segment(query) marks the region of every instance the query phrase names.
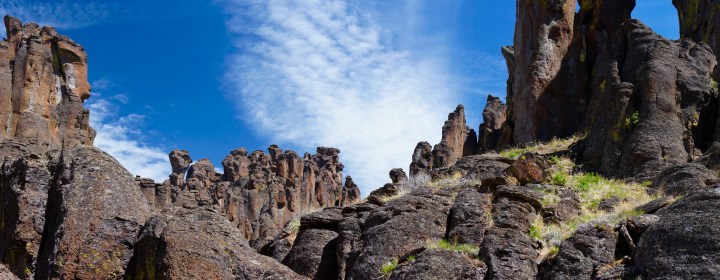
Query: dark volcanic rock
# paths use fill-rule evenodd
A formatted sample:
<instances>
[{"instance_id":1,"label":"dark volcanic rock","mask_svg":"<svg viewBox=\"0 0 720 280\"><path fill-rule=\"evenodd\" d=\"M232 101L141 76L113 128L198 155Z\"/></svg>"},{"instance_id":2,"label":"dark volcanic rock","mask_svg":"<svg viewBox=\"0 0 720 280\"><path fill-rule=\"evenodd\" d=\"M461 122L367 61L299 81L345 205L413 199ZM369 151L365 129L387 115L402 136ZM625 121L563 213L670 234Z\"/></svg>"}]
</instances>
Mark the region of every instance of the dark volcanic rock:
<instances>
[{"instance_id":1,"label":"dark volcanic rock","mask_svg":"<svg viewBox=\"0 0 720 280\"><path fill-rule=\"evenodd\" d=\"M432 146L427 142L419 142L416 147L413 154L411 163L409 168L411 177L421 172L425 172L432 169L433 165Z\"/></svg>"},{"instance_id":2,"label":"dark volcanic rock","mask_svg":"<svg viewBox=\"0 0 720 280\"><path fill-rule=\"evenodd\" d=\"M557 106L568 101L559 98L572 99L565 96L557 97L551 96L548 86L557 77L573 36L573 23L576 7L576 1L558 0L541 1L529 0L519 0L517 4L517 19L515 27L514 48L514 71L512 89L512 95L507 98L512 120L514 126L513 135L516 144L529 143L538 140L548 140L555 136L560 136L565 131L570 131L574 129L568 126L573 118L582 119L582 116L576 116L568 114L573 110L566 110L567 106Z\"/></svg>"},{"instance_id":3,"label":"dark volcanic rock","mask_svg":"<svg viewBox=\"0 0 720 280\"><path fill-rule=\"evenodd\" d=\"M409 179L407 175L402 168L393 168L389 173L389 175L393 184L397 184L405 182Z\"/></svg>"},{"instance_id":4,"label":"dark volcanic rock","mask_svg":"<svg viewBox=\"0 0 720 280\"><path fill-rule=\"evenodd\" d=\"M491 196L488 194L484 194L472 189L461 191L456 197L450 212L448 220L448 229L447 240L460 244L470 244L477 245L481 244L483 239L485 230L489 225L491 221Z\"/></svg>"},{"instance_id":5,"label":"dark volcanic rock","mask_svg":"<svg viewBox=\"0 0 720 280\"><path fill-rule=\"evenodd\" d=\"M718 212L720 208L720 188L708 188L694 190L673 204L656 213L661 219L644 232L638 243L638 247L635 256L635 262L646 279L716 279L720 277L720 234L720 228L716 225L720 224L720 216Z\"/></svg>"},{"instance_id":6,"label":"dark volcanic rock","mask_svg":"<svg viewBox=\"0 0 720 280\"><path fill-rule=\"evenodd\" d=\"M714 171L709 170L702 165L693 163L688 164L684 164L671 167L664 170L657 176L651 186L652 191L675 196L683 195L693 189L708 187L720 182L720 179Z\"/></svg>"},{"instance_id":7,"label":"dark volcanic rock","mask_svg":"<svg viewBox=\"0 0 720 280\"><path fill-rule=\"evenodd\" d=\"M489 279L535 279L537 272L537 265L535 261L537 254L537 243L529 237L530 225L537 215L541 207L540 202L542 195L528 188L512 186L501 186L495 193L495 198L492 217L494 226L486 231L485 236L480 248L480 255L487 265Z\"/></svg>"},{"instance_id":8,"label":"dark volcanic rock","mask_svg":"<svg viewBox=\"0 0 720 280\"><path fill-rule=\"evenodd\" d=\"M573 236L562 242L558 254L553 258L542 264L538 279L593 279L597 274L600 268L613 263L614 259L615 247L618 238L617 233L588 225L582 225Z\"/></svg>"},{"instance_id":9,"label":"dark volcanic rock","mask_svg":"<svg viewBox=\"0 0 720 280\"><path fill-rule=\"evenodd\" d=\"M320 229L303 230L299 233L292 249L283 261L288 267L299 274L312 279L337 279L338 275L338 265L336 255L337 239L338 235L335 231Z\"/></svg>"},{"instance_id":10,"label":"dark volcanic rock","mask_svg":"<svg viewBox=\"0 0 720 280\"><path fill-rule=\"evenodd\" d=\"M170 215L151 218L143 229L136 245L133 257L129 265L126 277L130 279L285 279L304 279L271 258L259 255L250 248L239 230L230 224L227 219L212 211L198 209L196 210L180 209Z\"/></svg>"},{"instance_id":11,"label":"dark volcanic rock","mask_svg":"<svg viewBox=\"0 0 720 280\"><path fill-rule=\"evenodd\" d=\"M54 185L50 189L42 244L40 244L36 277L43 279L47 277L55 277L85 279L96 278L112 278L123 274L132 253L133 245L141 228L150 216L151 210L133 176L114 159L96 148L80 146L74 149L65 151L60 155L62 163Z\"/></svg>"},{"instance_id":12,"label":"dark volcanic rock","mask_svg":"<svg viewBox=\"0 0 720 280\"><path fill-rule=\"evenodd\" d=\"M505 124L507 116L507 106L503 104L499 97L495 97L489 94L486 104L486 106L482 114L483 122L479 127L478 148L484 151L495 150L501 148L508 144L507 135L503 135L503 125Z\"/></svg>"},{"instance_id":13,"label":"dark volcanic rock","mask_svg":"<svg viewBox=\"0 0 720 280\"><path fill-rule=\"evenodd\" d=\"M428 249L417 255L415 261L408 261L398 266L389 277L390 280L433 279L441 280L448 279L484 279L487 268L482 262L465 254L446 250L434 249Z\"/></svg>"},{"instance_id":14,"label":"dark volcanic rock","mask_svg":"<svg viewBox=\"0 0 720 280\"><path fill-rule=\"evenodd\" d=\"M370 211L362 227L362 232L359 238L362 244L357 252L357 257L352 264L348 265L346 279L376 279L381 276L381 266L390 261L416 249L425 247L427 241L443 239L445 237L447 221L451 200L449 193L434 193L428 190L417 190L400 198L393 200L384 206Z\"/></svg>"},{"instance_id":15,"label":"dark volcanic rock","mask_svg":"<svg viewBox=\"0 0 720 280\"><path fill-rule=\"evenodd\" d=\"M608 66L606 70L596 69L601 91L593 101L595 107L588 112L593 118L582 155L586 168L596 169L602 173L618 176L634 176L638 180L650 180L666 167L687 162L698 156L700 150L707 149L709 133L705 133L707 127L714 127L716 108L709 107L713 94L709 75L716 63L712 50L706 45L688 41L673 42L661 37L638 21L630 20L624 23L618 31L622 34L612 48L614 56L598 67Z\"/></svg>"}]
</instances>

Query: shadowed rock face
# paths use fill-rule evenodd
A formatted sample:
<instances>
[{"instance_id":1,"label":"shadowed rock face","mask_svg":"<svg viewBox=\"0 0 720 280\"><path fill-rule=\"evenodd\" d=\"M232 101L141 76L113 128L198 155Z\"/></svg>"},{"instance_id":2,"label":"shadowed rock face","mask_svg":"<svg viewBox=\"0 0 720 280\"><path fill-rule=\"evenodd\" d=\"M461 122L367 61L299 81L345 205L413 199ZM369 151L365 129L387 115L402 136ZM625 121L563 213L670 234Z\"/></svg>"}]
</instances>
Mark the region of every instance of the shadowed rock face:
<instances>
[{"instance_id":1,"label":"shadowed rock face","mask_svg":"<svg viewBox=\"0 0 720 280\"><path fill-rule=\"evenodd\" d=\"M7 139L16 139L51 146L63 146L72 147L80 144L91 145L96 132L89 126L89 112L83 108L82 104L90 95L90 86L87 80L87 56L83 48L71 40L57 33L52 27L41 27L33 23L23 25L17 18L5 17L8 40L0 42L0 107L0 141Z\"/></svg>"},{"instance_id":2,"label":"shadowed rock face","mask_svg":"<svg viewBox=\"0 0 720 280\"><path fill-rule=\"evenodd\" d=\"M576 1L568 0L550 0L546 1L520 0L517 4L517 19L515 27L512 95L508 99L514 127L513 132L515 143L520 144L527 143L538 140L547 140L566 130L566 119L562 116L569 111L556 107L557 103L567 101L557 100L555 96L550 96L549 86L557 77L573 37L573 20L575 16Z\"/></svg>"}]
</instances>

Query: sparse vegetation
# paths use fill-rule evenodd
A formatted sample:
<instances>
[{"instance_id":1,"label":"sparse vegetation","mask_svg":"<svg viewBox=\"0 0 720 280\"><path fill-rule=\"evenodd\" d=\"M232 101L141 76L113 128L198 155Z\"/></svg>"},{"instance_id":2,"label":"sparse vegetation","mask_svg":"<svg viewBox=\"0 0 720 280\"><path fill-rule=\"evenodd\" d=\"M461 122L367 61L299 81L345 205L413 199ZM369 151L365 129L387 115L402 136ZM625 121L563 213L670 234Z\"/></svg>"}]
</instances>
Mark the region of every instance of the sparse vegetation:
<instances>
[{"instance_id":1,"label":"sparse vegetation","mask_svg":"<svg viewBox=\"0 0 720 280\"><path fill-rule=\"evenodd\" d=\"M540 154L549 154L561 151L566 150L573 144L584 137L583 135L577 135L569 138L561 139L556 138L547 142L543 142L523 147L513 148L507 149L500 152L500 155L507 158L515 159L522 155L523 153L528 152L532 152Z\"/></svg>"},{"instance_id":2,"label":"sparse vegetation","mask_svg":"<svg viewBox=\"0 0 720 280\"><path fill-rule=\"evenodd\" d=\"M381 270L382 273L384 277L389 277L396 268L397 268L398 264L398 260L399 259L395 258L389 262L382 265Z\"/></svg>"},{"instance_id":3,"label":"sparse vegetation","mask_svg":"<svg viewBox=\"0 0 720 280\"><path fill-rule=\"evenodd\" d=\"M716 92L720 91L719 89L720 87L719 83L713 78L711 78L711 83L710 81L711 89Z\"/></svg>"},{"instance_id":4,"label":"sparse vegetation","mask_svg":"<svg viewBox=\"0 0 720 280\"><path fill-rule=\"evenodd\" d=\"M479 251L479 247L469 244L461 244L453 243L447 240L441 239L442 240L432 241L428 242L427 247L430 249L440 249L458 252L473 255L477 255Z\"/></svg>"},{"instance_id":5,"label":"sparse vegetation","mask_svg":"<svg viewBox=\"0 0 720 280\"><path fill-rule=\"evenodd\" d=\"M407 260L411 262L415 261L416 260L416 256L414 255L410 255L412 256L408 256Z\"/></svg>"},{"instance_id":6,"label":"sparse vegetation","mask_svg":"<svg viewBox=\"0 0 720 280\"><path fill-rule=\"evenodd\" d=\"M625 118L623 122L623 127L626 129L630 129L637 125L639 121L639 113L638 111L634 111L633 113L626 117Z\"/></svg>"}]
</instances>

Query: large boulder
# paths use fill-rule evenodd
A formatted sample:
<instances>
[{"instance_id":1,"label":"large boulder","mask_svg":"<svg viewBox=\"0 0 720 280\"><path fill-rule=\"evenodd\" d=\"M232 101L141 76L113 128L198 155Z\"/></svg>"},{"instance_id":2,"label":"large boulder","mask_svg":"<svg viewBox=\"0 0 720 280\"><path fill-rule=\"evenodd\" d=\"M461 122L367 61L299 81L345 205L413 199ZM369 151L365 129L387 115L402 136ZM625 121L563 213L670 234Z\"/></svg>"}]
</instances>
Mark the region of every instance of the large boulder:
<instances>
[{"instance_id":1,"label":"large boulder","mask_svg":"<svg viewBox=\"0 0 720 280\"><path fill-rule=\"evenodd\" d=\"M451 193L444 191L436 193L426 189L418 189L400 198L391 201L384 206L370 211L364 221L360 235L356 241L361 243L352 263L348 265L346 279L376 279L382 276L381 266L410 252L419 248L424 248L429 240L439 240L445 237L447 221L451 202Z\"/></svg>"},{"instance_id":2,"label":"large boulder","mask_svg":"<svg viewBox=\"0 0 720 280\"><path fill-rule=\"evenodd\" d=\"M720 182L716 172L709 170L702 165L693 163L683 164L671 167L664 170L658 175L651 185L650 190L660 193L675 196L683 195L691 190L699 188L706 188Z\"/></svg>"},{"instance_id":3,"label":"large boulder","mask_svg":"<svg viewBox=\"0 0 720 280\"><path fill-rule=\"evenodd\" d=\"M304 279L272 258L260 255L251 249L239 230L230 224L227 219L210 210L196 209L189 210L181 208L169 215L157 216L150 219L139 235L139 240L135 246L134 254L127 270L126 278L132 279Z\"/></svg>"},{"instance_id":4,"label":"large boulder","mask_svg":"<svg viewBox=\"0 0 720 280\"><path fill-rule=\"evenodd\" d=\"M487 269L481 261L469 255L453 251L438 249L429 249L423 251L416 256L415 260L409 260L396 268L388 278L392 280L400 280L423 279L433 280L456 279L484 279Z\"/></svg>"},{"instance_id":5,"label":"large boulder","mask_svg":"<svg viewBox=\"0 0 720 280\"><path fill-rule=\"evenodd\" d=\"M74 149L64 151L58 155L60 164L57 168L50 187L42 242L39 249L38 260L35 277L41 279L60 277L80 279L103 278L113 278L123 274L133 252L133 246L140 230L151 214L151 210L133 176L114 159L106 153L91 147L78 146Z\"/></svg>"},{"instance_id":6,"label":"large boulder","mask_svg":"<svg viewBox=\"0 0 720 280\"><path fill-rule=\"evenodd\" d=\"M647 229L640 238L635 256L635 262L646 279L715 279L720 278L720 230L720 188L706 188L694 190L673 204L657 212L660 219Z\"/></svg>"},{"instance_id":7,"label":"large boulder","mask_svg":"<svg viewBox=\"0 0 720 280\"><path fill-rule=\"evenodd\" d=\"M591 279L598 274L599 270L603 267L613 263L615 254L615 246L618 240L618 234L610 229L612 227L597 227L585 224L579 227L573 236L562 242L557 255L551 259L542 264L538 279Z\"/></svg>"}]
</instances>

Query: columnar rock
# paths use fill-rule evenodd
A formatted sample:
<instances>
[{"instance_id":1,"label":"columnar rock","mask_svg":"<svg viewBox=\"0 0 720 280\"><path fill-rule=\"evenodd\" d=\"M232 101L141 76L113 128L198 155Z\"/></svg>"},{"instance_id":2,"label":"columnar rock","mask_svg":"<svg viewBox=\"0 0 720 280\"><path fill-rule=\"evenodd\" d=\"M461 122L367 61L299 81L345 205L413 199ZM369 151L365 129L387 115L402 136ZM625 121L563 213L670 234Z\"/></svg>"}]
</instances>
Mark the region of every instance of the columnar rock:
<instances>
[{"instance_id":1,"label":"columnar rock","mask_svg":"<svg viewBox=\"0 0 720 280\"><path fill-rule=\"evenodd\" d=\"M89 125L89 112L83 108L83 101L90 97L90 86L87 79L87 55L82 47L68 38L57 34L52 27L41 27L33 23L23 25L18 19L6 16L5 21L8 38L0 43L0 96L4 97L0 101L0 141L6 139L17 139L50 146L61 146L92 145L95 132Z\"/></svg>"},{"instance_id":2,"label":"columnar rock","mask_svg":"<svg viewBox=\"0 0 720 280\"><path fill-rule=\"evenodd\" d=\"M188 208L209 206L223 214L243 235L249 241L251 246L259 250L271 244L285 224L298 214L328 206L342 206L360 201L359 188L348 175L343 185L342 174L343 166L339 159L339 149L319 147L315 155L307 154L302 158L292 151L283 151L275 144L268 148L268 154L261 151L248 152L243 148L232 151L222 162L224 174L217 174L213 164L205 158L193 164L187 151L174 151L169 154L173 170L169 182L172 186L172 204ZM187 178L183 181L185 170L187 170Z\"/></svg>"},{"instance_id":3,"label":"columnar rock","mask_svg":"<svg viewBox=\"0 0 720 280\"><path fill-rule=\"evenodd\" d=\"M466 120L463 105L458 105L454 112L450 113L442 129L442 135L441 142L434 147L432 153L434 162L433 167L440 167L451 166L461 157L474 154L477 148L477 137L475 131L469 128L466 124Z\"/></svg>"},{"instance_id":4,"label":"columnar rock","mask_svg":"<svg viewBox=\"0 0 720 280\"><path fill-rule=\"evenodd\" d=\"M507 116L507 106L503 104L499 97L495 97L489 94L485 108L482 114L483 122L479 128L479 133L478 148L482 151L495 150L507 145L510 143L510 137L509 133L503 133L503 125L505 124Z\"/></svg>"},{"instance_id":5,"label":"columnar rock","mask_svg":"<svg viewBox=\"0 0 720 280\"><path fill-rule=\"evenodd\" d=\"M514 69L512 95L508 100L514 127L513 131L514 139L517 144L527 143L538 140L547 140L569 129L565 122L574 116L568 115L565 107L559 105L569 96L560 96L556 93L551 93L550 88L557 77L573 37L573 23L576 7L576 1L562 0L537 1L532 0L518 0L517 8L514 44Z\"/></svg>"},{"instance_id":6,"label":"columnar rock","mask_svg":"<svg viewBox=\"0 0 720 280\"><path fill-rule=\"evenodd\" d=\"M681 38L688 38L698 42L702 42L708 44L716 55L720 54L720 19L720 2L709 0L689 1L691 0L673 0L672 3L678 9L678 13L680 29L680 34ZM720 80L720 69L716 68L714 76L715 80Z\"/></svg>"},{"instance_id":7,"label":"columnar rock","mask_svg":"<svg viewBox=\"0 0 720 280\"><path fill-rule=\"evenodd\" d=\"M427 171L432 169L433 165L432 146L427 142L419 142L416 147L412 156L412 161L409 168L410 176L414 176L419 173Z\"/></svg>"},{"instance_id":8,"label":"columnar rock","mask_svg":"<svg viewBox=\"0 0 720 280\"><path fill-rule=\"evenodd\" d=\"M597 74L603 79L600 85L601 92L593 102L598 104L594 113L595 121L591 124L583 154L583 160L588 168L597 169L605 174L620 176L635 176L640 180L650 180L665 167L690 161L697 157L709 147L716 121L717 108L713 103L713 93L710 76L716 61L711 49L706 45L686 40L673 42L661 37L638 21L630 20L623 23L621 31L623 35L613 48L616 54L606 65L608 69L596 69Z\"/></svg>"}]
</instances>

